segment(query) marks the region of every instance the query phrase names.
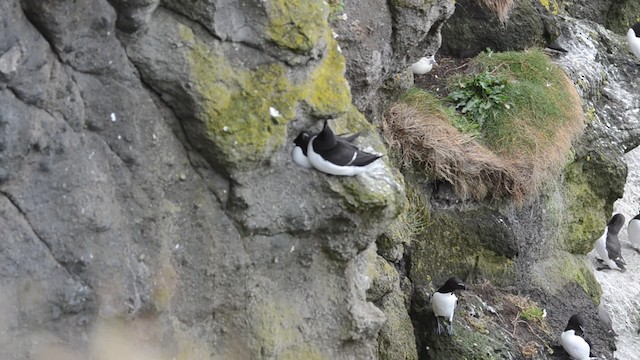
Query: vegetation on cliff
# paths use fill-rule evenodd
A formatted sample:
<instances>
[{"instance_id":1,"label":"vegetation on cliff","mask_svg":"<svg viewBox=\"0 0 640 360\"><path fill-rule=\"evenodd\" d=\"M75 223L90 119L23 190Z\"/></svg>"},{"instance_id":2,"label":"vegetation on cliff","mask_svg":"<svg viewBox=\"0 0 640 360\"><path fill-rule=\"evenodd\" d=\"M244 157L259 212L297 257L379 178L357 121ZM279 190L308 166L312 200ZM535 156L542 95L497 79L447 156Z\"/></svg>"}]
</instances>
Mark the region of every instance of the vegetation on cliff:
<instances>
[{"instance_id":1,"label":"vegetation on cliff","mask_svg":"<svg viewBox=\"0 0 640 360\"><path fill-rule=\"evenodd\" d=\"M411 90L386 112L383 122L384 135L391 148L400 149L404 164L420 163L433 178L451 183L459 197L479 199L487 197L496 199L509 197L519 203L538 193L545 180L557 176L569 160L571 142L583 129L583 115L580 100L573 85L566 75L539 50L529 50L525 52L483 53L466 64L469 72L451 77L445 85L447 93L455 95L446 99L418 90ZM450 107L458 107L467 112L455 114Z\"/></svg>"}]
</instances>

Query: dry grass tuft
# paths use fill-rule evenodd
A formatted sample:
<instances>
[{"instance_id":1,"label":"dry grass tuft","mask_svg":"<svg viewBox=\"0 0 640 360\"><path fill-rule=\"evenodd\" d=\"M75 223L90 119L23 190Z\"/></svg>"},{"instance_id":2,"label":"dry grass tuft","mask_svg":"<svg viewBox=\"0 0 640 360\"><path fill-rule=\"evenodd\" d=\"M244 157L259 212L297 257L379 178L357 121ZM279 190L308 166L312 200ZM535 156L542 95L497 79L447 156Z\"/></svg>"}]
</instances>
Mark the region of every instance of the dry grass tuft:
<instances>
[{"instance_id":1,"label":"dry grass tuft","mask_svg":"<svg viewBox=\"0 0 640 360\"><path fill-rule=\"evenodd\" d=\"M446 120L436 114L427 115L415 107L402 103L397 103L386 112L382 125L384 137L390 147L401 150L403 164L417 162L425 166L428 172L454 185L458 195L464 198L473 197L477 199L482 199L489 193L498 196L509 194L517 198L523 198L522 187L517 185L516 176L511 165L478 143L469 135L461 133Z\"/></svg>"},{"instance_id":2,"label":"dry grass tuft","mask_svg":"<svg viewBox=\"0 0 640 360\"><path fill-rule=\"evenodd\" d=\"M500 21L504 23L508 20L509 14L514 4L514 0L480 0L480 3L497 15Z\"/></svg>"}]
</instances>

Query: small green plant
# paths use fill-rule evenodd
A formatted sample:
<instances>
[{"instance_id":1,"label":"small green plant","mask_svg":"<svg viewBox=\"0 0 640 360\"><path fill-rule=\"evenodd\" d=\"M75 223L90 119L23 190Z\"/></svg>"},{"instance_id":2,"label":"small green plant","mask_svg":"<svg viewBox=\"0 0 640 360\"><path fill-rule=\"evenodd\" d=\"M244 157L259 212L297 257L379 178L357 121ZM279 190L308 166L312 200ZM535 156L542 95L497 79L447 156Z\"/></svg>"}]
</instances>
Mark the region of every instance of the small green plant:
<instances>
[{"instance_id":1,"label":"small green plant","mask_svg":"<svg viewBox=\"0 0 640 360\"><path fill-rule=\"evenodd\" d=\"M464 116L462 116L450 107L447 106L440 98L433 94L417 88L411 88L401 98L402 101L415 107L427 114L439 114L442 118L449 119L452 125L461 132L475 137L480 135L480 126L477 122L471 121Z\"/></svg>"},{"instance_id":2,"label":"small green plant","mask_svg":"<svg viewBox=\"0 0 640 360\"><path fill-rule=\"evenodd\" d=\"M502 76L495 75L486 70L470 77L461 78L456 84L457 88L448 95L448 99L454 103L456 108L471 121L477 123L481 128L487 119L496 111L504 109L510 109L513 105L508 99L505 93L505 88L508 84L508 80Z\"/></svg>"},{"instance_id":3,"label":"small green plant","mask_svg":"<svg viewBox=\"0 0 640 360\"><path fill-rule=\"evenodd\" d=\"M329 0L327 1L329 8L329 20L331 21L336 20L339 15L343 14L345 9L344 2L343 0Z\"/></svg>"},{"instance_id":4,"label":"small green plant","mask_svg":"<svg viewBox=\"0 0 640 360\"><path fill-rule=\"evenodd\" d=\"M523 310L520 316L523 320L530 322L535 322L539 324L541 324L543 319L545 315L543 310L538 307L534 305L530 305L527 309Z\"/></svg>"}]
</instances>

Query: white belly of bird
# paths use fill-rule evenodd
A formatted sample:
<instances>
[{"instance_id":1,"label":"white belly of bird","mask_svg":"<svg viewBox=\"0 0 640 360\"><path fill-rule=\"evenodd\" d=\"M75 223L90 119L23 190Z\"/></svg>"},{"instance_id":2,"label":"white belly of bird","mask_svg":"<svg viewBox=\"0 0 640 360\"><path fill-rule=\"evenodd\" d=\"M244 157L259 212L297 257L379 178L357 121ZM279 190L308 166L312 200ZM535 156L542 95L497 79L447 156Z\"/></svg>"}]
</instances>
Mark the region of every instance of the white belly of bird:
<instances>
[{"instance_id":1,"label":"white belly of bird","mask_svg":"<svg viewBox=\"0 0 640 360\"><path fill-rule=\"evenodd\" d=\"M294 146L293 150L292 151L292 158L295 163L300 166L306 168L312 168L312 166L310 163L308 158L304 154L302 150L299 146Z\"/></svg>"},{"instance_id":2,"label":"white belly of bird","mask_svg":"<svg viewBox=\"0 0 640 360\"><path fill-rule=\"evenodd\" d=\"M633 54L639 59L640 59L640 38L636 37L636 35L633 29L629 29L627 34L627 38L629 46Z\"/></svg>"},{"instance_id":3,"label":"white belly of bird","mask_svg":"<svg viewBox=\"0 0 640 360\"><path fill-rule=\"evenodd\" d=\"M320 155L314 152L312 147L313 139L309 143L307 151L307 156L311 165L318 170L328 174L344 176L353 176L367 171L370 164L366 166L339 166L332 163L326 160Z\"/></svg>"},{"instance_id":4,"label":"white belly of bird","mask_svg":"<svg viewBox=\"0 0 640 360\"><path fill-rule=\"evenodd\" d=\"M601 259L603 260L603 263L607 265L610 269L614 269L621 270L617 265L615 261L609 258L608 253L606 249L606 244L607 230L605 230L604 234L596 241L595 246L596 251Z\"/></svg>"},{"instance_id":5,"label":"white belly of bird","mask_svg":"<svg viewBox=\"0 0 640 360\"><path fill-rule=\"evenodd\" d=\"M562 346L565 350L573 359L578 360L589 360L590 348L589 344L580 336L576 336L574 330L567 330L561 334L560 338L560 342Z\"/></svg>"},{"instance_id":6,"label":"white belly of bird","mask_svg":"<svg viewBox=\"0 0 640 360\"><path fill-rule=\"evenodd\" d=\"M634 219L633 219L629 222L628 227L628 238L629 240L636 249L640 249L640 220Z\"/></svg>"},{"instance_id":7,"label":"white belly of bird","mask_svg":"<svg viewBox=\"0 0 640 360\"><path fill-rule=\"evenodd\" d=\"M438 316L447 318L450 321L452 321L453 316L457 301L457 297L452 293L441 293L437 292L432 295L431 302L432 309L435 315Z\"/></svg>"},{"instance_id":8,"label":"white belly of bird","mask_svg":"<svg viewBox=\"0 0 640 360\"><path fill-rule=\"evenodd\" d=\"M607 230L605 230L604 234L599 238L596 241L594 246L598 256L597 257L603 260L608 260L608 254L606 250L606 242Z\"/></svg>"}]
</instances>

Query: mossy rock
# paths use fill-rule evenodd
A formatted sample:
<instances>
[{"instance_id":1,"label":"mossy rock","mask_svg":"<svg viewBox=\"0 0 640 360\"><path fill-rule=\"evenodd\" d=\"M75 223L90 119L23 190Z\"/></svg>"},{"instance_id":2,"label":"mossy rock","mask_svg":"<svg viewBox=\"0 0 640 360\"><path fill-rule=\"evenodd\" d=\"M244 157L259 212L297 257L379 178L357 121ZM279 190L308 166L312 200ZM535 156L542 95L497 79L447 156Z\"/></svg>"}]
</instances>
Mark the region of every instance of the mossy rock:
<instances>
[{"instance_id":1,"label":"mossy rock","mask_svg":"<svg viewBox=\"0 0 640 360\"><path fill-rule=\"evenodd\" d=\"M564 240L564 248L568 251L575 254L585 254L592 250L594 242L602 233L611 213L613 202L622 196L626 175L626 166L618 161L612 161L594 153L581 160L574 161L566 167L564 187L565 199L565 209L563 219L565 231L562 236Z\"/></svg>"},{"instance_id":2,"label":"mossy rock","mask_svg":"<svg viewBox=\"0 0 640 360\"><path fill-rule=\"evenodd\" d=\"M378 360L417 360L418 358L413 324L412 323L405 305L405 296L399 291L394 291L385 296L377 305L385 313L386 321L380 330L378 340Z\"/></svg>"},{"instance_id":3,"label":"mossy rock","mask_svg":"<svg viewBox=\"0 0 640 360\"><path fill-rule=\"evenodd\" d=\"M605 26L612 31L625 36L630 27L637 22L640 22L640 2L636 0L621 0L617 1L613 1L609 10Z\"/></svg>"},{"instance_id":4,"label":"mossy rock","mask_svg":"<svg viewBox=\"0 0 640 360\"><path fill-rule=\"evenodd\" d=\"M564 251L556 251L553 256L537 264L534 268L532 275L534 283L537 287L553 294L566 287L568 283L572 282L578 285L591 299L595 305L599 304L602 293L602 289L594 275L592 266L587 261L584 256L578 255L573 255Z\"/></svg>"},{"instance_id":5,"label":"mossy rock","mask_svg":"<svg viewBox=\"0 0 640 360\"><path fill-rule=\"evenodd\" d=\"M382 299L385 295L395 291L395 292L399 292L399 275L396 269L386 261L383 257L376 255L374 259L369 263L371 264L368 275L371 280L370 288L367 291L367 300L369 301L376 302Z\"/></svg>"},{"instance_id":6,"label":"mossy rock","mask_svg":"<svg viewBox=\"0 0 640 360\"><path fill-rule=\"evenodd\" d=\"M432 280L443 281L452 276L476 280L484 279L500 285L513 285L515 281L515 258L517 254L517 250L515 237L510 228L499 214L489 208L462 212L452 211L431 213L431 222L424 232L414 244L411 249L410 278L415 283L424 284Z\"/></svg>"},{"instance_id":7,"label":"mossy rock","mask_svg":"<svg viewBox=\"0 0 640 360\"><path fill-rule=\"evenodd\" d=\"M556 31L555 23L549 18L550 14L542 5L538 6L529 0L515 0L507 20L503 23L497 14L477 1L473 0L458 0L456 4L456 10L454 14L445 24L442 30L442 43L441 52L457 57L472 57L488 48L497 51L507 51L522 50L530 47L545 46ZM522 29L526 29L527 36L522 36Z\"/></svg>"},{"instance_id":8,"label":"mossy rock","mask_svg":"<svg viewBox=\"0 0 640 360\"><path fill-rule=\"evenodd\" d=\"M314 49L317 43L321 38L328 25L327 18L327 8L320 2L314 2L283 0L274 0L266 3L267 15L268 20L267 29L267 34L271 40L280 46L299 53L307 53Z\"/></svg>"},{"instance_id":9,"label":"mossy rock","mask_svg":"<svg viewBox=\"0 0 640 360\"><path fill-rule=\"evenodd\" d=\"M302 104L309 115L316 117L344 117L353 122L367 122L351 103L349 87L344 77L345 69L345 58L337 51L337 44L332 37L330 28L324 23L318 30L325 45L320 60L309 66L309 71L303 76L294 76L284 64L279 62L264 63L251 70L236 66L226 53L227 49L216 42L208 42L200 38L188 27L180 25L178 31L188 50L189 77L193 85L188 91L194 91L196 125L201 128L213 149L204 152L214 157L211 161L226 168L250 167L259 162L266 160L285 144L287 137L287 125L297 116L296 112ZM281 5L290 10L293 5ZM308 48L301 45L300 51Z\"/></svg>"}]
</instances>

